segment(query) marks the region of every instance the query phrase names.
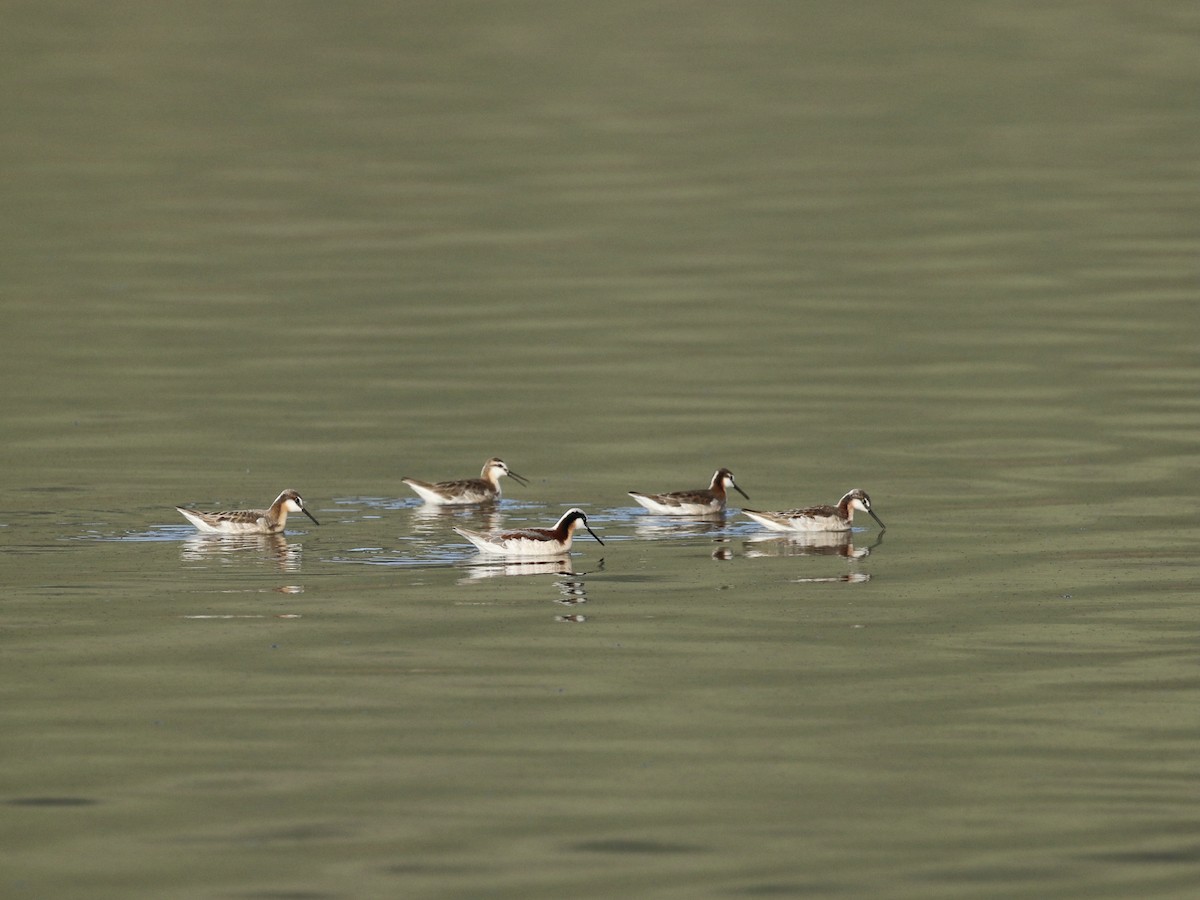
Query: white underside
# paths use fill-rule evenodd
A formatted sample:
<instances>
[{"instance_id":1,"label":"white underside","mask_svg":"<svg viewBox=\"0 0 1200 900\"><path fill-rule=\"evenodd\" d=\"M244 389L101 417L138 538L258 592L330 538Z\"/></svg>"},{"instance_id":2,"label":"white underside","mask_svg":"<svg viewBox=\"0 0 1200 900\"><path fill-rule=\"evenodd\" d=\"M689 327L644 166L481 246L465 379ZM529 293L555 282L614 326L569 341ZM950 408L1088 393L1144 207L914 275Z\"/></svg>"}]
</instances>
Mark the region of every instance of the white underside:
<instances>
[{"instance_id":1,"label":"white underside","mask_svg":"<svg viewBox=\"0 0 1200 900\"><path fill-rule=\"evenodd\" d=\"M201 532L219 534L268 534L275 533L265 517L261 517L255 522L243 522L225 521L211 522L193 511L177 507L178 511Z\"/></svg>"},{"instance_id":2,"label":"white underside","mask_svg":"<svg viewBox=\"0 0 1200 900\"><path fill-rule=\"evenodd\" d=\"M429 486L409 480L404 482L428 504L438 506L469 505L492 501L499 498L499 491L492 493L475 490L457 494L444 494Z\"/></svg>"},{"instance_id":3,"label":"white underside","mask_svg":"<svg viewBox=\"0 0 1200 900\"><path fill-rule=\"evenodd\" d=\"M651 496L633 492L629 492L631 497L640 505L653 513L661 515L680 515L684 516L707 515L712 515L723 511L724 505L716 500L705 503L677 503L671 504L660 502Z\"/></svg>"},{"instance_id":4,"label":"white underside","mask_svg":"<svg viewBox=\"0 0 1200 900\"><path fill-rule=\"evenodd\" d=\"M805 516L789 517L774 513L757 513L742 509L745 515L767 528L775 531L786 532L849 532L852 527L850 523L838 518Z\"/></svg>"},{"instance_id":5,"label":"white underside","mask_svg":"<svg viewBox=\"0 0 1200 900\"><path fill-rule=\"evenodd\" d=\"M539 540L531 538L511 538L501 542L492 539L492 536L455 527L454 530L469 541L482 552L487 554L518 557L547 557L560 556L570 550L571 539L561 542L557 540Z\"/></svg>"}]
</instances>

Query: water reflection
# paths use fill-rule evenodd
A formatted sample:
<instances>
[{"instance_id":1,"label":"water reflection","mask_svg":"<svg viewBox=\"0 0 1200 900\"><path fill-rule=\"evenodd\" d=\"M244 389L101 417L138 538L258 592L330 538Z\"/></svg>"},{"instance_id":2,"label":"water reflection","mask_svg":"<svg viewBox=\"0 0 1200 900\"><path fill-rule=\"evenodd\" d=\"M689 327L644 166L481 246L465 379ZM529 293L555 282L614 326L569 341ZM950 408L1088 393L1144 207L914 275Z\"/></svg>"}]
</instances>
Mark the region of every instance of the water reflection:
<instances>
[{"instance_id":1,"label":"water reflection","mask_svg":"<svg viewBox=\"0 0 1200 900\"><path fill-rule=\"evenodd\" d=\"M869 581L871 577L868 573L855 572L857 573L845 573L837 576L809 577L790 579L791 583L863 583Z\"/></svg>"},{"instance_id":2,"label":"water reflection","mask_svg":"<svg viewBox=\"0 0 1200 900\"><path fill-rule=\"evenodd\" d=\"M554 582L562 595L556 602L566 606L574 606L587 602L585 583L582 579L565 579Z\"/></svg>"},{"instance_id":3,"label":"water reflection","mask_svg":"<svg viewBox=\"0 0 1200 900\"><path fill-rule=\"evenodd\" d=\"M718 513L706 516L684 517L648 516L638 515L629 518L637 520L633 530L640 537L651 539L703 536L723 532L725 527L725 515Z\"/></svg>"},{"instance_id":4,"label":"water reflection","mask_svg":"<svg viewBox=\"0 0 1200 900\"><path fill-rule=\"evenodd\" d=\"M184 562L223 566L231 566L248 558L273 561L282 572L299 572L301 564L302 544L289 542L283 535L245 535L195 534L185 539L181 551L181 558Z\"/></svg>"},{"instance_id":5,"label":"water reflection","mask_svg":"<svg viewBox=\"0 0 1200 900\"><path fill-rule=\"evenodd\" d=\"M855 546L852 532L812 532L782 536L777 533L749 537L744 540L744 555L748 558L813 556L838 556L856 560L865 558L882 543L882 533L878 533L871 546Z\"/></svg>"},{"instance_id":6,"label":"water reflection","mask_svg":"<svg viewBox=\"0 0 1200 900\"><path fill-rule=\"evenodd\" d=\"M442 507L423 504L412 509L412 527L414 534L425 536L436 535L440 538L452 525L470 523L469 527L473 530L488 532L497 531L502 528L499 508L495 503L469 507Z\"/></svg>"},{"instance_id":7,"label":"water reflection","mask_svg":"<svg viewBox=\"0 0 1200 900\"><path fill-rule=\"evenodd\" d=\"M766 558L820 556L838 557L854 561L865 559L882 543L882 532L878 533L871 546L856 546L853 541L853 532L815 532L782 535L778 533L766 533L760 536L748 536L742 545L745 558ZM863 572L849 572L831 576L808 576L790 579L791 583L863 583L871 580L871 574Z\"/></svg>"},{"instance_id":8,"label":"water reflection","mask_svg":"<svg viewBox=\"0 0 1200 900\"><path fill-rule=\"evenodd\" d=\"M467 571L459 583L468 583L488 578L505 576L544 575L551 574L569 576L579 574L572 571L570 557L564 556L560 558L527 560L501 558L483 563L471 561L463 565Z\"/></svg>"},{"instance_id":9,"label":"water reflection","mask_svg":"<svg viewBox=\"0 0 1200 900\"><path fill-rule=\"evenodd\" d=\"M551 583L558 589L559 595L553 602L564 606L577 607L588 602L585 577L593 572L603 568L604 559L599 560L595 569L582 572L574 571L571 558L564 556L559 558L523 561L519 560L509 560L481 563L472 562L464 565L466 573L459 583L465 584L489 578L517 576L544 575L560 576ZM583 623L587 617L579 613L556 615L557 621Z\"/></svg>"}]
</instances>

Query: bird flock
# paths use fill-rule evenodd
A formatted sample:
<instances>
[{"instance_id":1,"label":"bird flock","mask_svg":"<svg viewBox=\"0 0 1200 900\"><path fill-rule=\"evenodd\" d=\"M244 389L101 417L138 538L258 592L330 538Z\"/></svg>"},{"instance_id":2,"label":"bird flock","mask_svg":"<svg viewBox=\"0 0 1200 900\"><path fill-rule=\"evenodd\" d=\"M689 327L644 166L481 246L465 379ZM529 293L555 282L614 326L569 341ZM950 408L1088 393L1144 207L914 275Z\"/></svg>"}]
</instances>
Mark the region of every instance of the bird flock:
<instances>
[{"instance_id":1,"label":"bird flock","mask_svg":"<svg viewBox=\"0 0 1200 900\"><path fill-rule=\"evenodd\" d=\"M605 543L591 530L584 510L574 507L566 511L552 527L479 532L457 526L453 529L484 554L518 557L557 556L569 551L576 530L581 526L601 544ZM741 509L742 513L768 530L795 533L834 533L851 531L854 512L867 513L883 531L886 527L873 510L869 495L859 488L846 492L836 504L811 506L772 511ZM296 490L285 489L267 509L207 512L185 507L175 508L201 532L221 534L278 534L284 531L289 513L301 513L319 525ZM500 478L508 476L524 486L529 482L496 456L486 460L478 478L433 482L407 477L402 479L429 507L471 506L494 503L501 497ZM736 482L730 468L717 468L707 488L657 493L627 492L637 503L655 515L705 518L725 513L729 488L750 499Z\"/></svg>"}]
</instances>

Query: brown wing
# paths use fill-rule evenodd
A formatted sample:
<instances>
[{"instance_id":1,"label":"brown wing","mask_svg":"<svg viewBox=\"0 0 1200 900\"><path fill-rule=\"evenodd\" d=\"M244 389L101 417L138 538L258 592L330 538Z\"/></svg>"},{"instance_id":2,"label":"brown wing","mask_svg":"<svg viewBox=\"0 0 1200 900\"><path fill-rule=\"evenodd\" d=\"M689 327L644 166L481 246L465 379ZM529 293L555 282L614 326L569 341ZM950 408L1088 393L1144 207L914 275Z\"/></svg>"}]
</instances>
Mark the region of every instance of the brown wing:
<instances>
[{"instance_id":1,"label":"brown wing","mask_svg":"<svg viewBox=\"0 0 1200 900\"><path fill-rule=\"evenodd\" d=\"M778 515L789 518L810 517L818 517L841 516L837 507L828 505L819 505L810 507L792 509L781 512Z\"/></svg>"},{"instance_id":2,"label":"brown wing","mask_svg":"<svg viewBox=\"0 0 1200 900\"><path fill-rule=\"evenodd\" d=\"M214 520L220 522L243 523L252 524L267 516L267 511L259 510L234 510L232 511L222 511L210 514L209 517Z\"/></svg>"},{"instance_id":3,"label":"brown wing","mask_svg":"<svg viewBox=\"0 0 1200 900\"><path fill-rule=\"evenodd\" d=\"M497 536L499 540L522 539L539 540L543 540L547 541L555 539L556 536L553 530L541 528L530 528L504 532Z\"/></svg>"}]
</instances>

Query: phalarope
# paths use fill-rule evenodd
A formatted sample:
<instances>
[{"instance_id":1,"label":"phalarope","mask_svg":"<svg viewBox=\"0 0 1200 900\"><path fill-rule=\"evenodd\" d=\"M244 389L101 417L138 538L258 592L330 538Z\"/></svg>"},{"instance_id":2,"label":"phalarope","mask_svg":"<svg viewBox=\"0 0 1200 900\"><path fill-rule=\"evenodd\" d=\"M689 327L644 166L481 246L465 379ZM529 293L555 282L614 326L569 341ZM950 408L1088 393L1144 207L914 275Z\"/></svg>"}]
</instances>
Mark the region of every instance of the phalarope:
<instances>
[{"instance_id":1,"label":"phalarope","mask_svg":"<svg viewBox=\"0 0 1200 900\"><path fill-rule=\"evenodd\" d=\"M639 504L652 512L662 515L711 515L723 512L726 506L726 487L731 486L747 499L748 495L735 483L733 473L727 468L720 468L713 475L710 486L706 489L654 494L646 494L635 491L628 492Z\"/></svg>"},{"instance_id":2,"label":"phalarope","mask_svg":"<svg viewBox=\"0 0 1200 900\"><path fill-rule=\"evenodd\" d=\"M454 526L454 531L464 537L484 553L510 556L533 557L555 556L564 554L571 548L573 533L580 524L603 546L604 542L588 527L586 514L576 507L566 511L552 528L534 528L494 532L486 534Z\"/></svg>"},{"instance_id":3,"label":"phalarope","mask_svg":"<svg viewBox=\"0 0 1200 900\"><path fill-rule=\"evenodd\" d=\"M298 492L290 489L283 491L267 510L243 510L206 512L180 507L175 508L201 532L231 534L275 534L283 532L289 512L302 512L316 524L320 524L308 510Z\"/></svg>"},{"instance_id":4,"label":"phalarope","mask_svg":"<svg viewBox=\"0 0 1200 900\"><path fill-rule=\"evenodd\" d=\"M402 482L414 490L429 505L463 505L493 502L501 497L499 479L507 474L522 485L529 484L525 478L508 468L505 462L496 456L484 463L480 478L431 483L408 477L403 478Z\"/></svg>"},{"instance_id":5,"label":"phalarope","mask_svg":"<svg viewBox=\"0 0 1200 900\"><path fill-rule=\"evenodd\" d=\"M870 499L865 491L855 489L848 492L834 506L824 505L773 512L758 511L743 508L742 512L752 519L770 529L778 531L827 532L844 532L850 530L853 515L856 510L868 513L879 525L882 531L887 528L872 509Z\"/></svg>"}]
</instances>

